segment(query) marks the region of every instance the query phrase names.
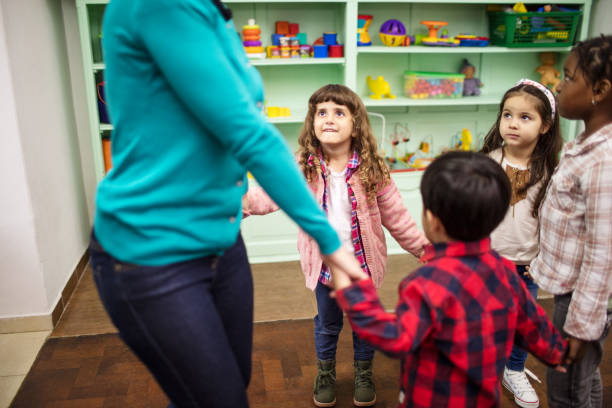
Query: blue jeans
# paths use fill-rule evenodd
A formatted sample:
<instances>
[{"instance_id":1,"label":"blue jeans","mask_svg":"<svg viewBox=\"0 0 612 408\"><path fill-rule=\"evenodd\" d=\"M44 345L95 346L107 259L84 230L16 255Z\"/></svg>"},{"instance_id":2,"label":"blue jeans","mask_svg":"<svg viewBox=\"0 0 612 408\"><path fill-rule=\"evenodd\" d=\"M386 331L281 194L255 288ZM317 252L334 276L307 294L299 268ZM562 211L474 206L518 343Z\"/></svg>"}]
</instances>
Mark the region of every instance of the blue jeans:
<instances>
[{"instance_id":1,"label":"blue jeans","mask_svg":"<svg viewBox=\"0 0 612 408\"><path fill-rule=\"evenodd\" d=\"M315 327L315 347L318 360L335 360L338 340L341 331L343 326L343 312L338 306L335 300L329 296L332 289L319 282L315 290L318 314L314 319ZM364 361L373 359L375 349L352 332L353 344L354 360Z\"/></svg>"},{"instance_id":2,"label":"blue jeans","mask_svg":"<svg viewBox=\"0 0 612 408\"><path fill-rule=\"evenodd\" d=\"M508 361L506 367L511 370L518 371L523 371L525 366L525 362L527 357L527 351L523 350L521 347L514 345ZM536 300L537 296L538 288L537 284L529 277L525 275L526 269L526 265L516 265L517 272L526 284L528 290L532 297Z\"/></svg>"},{"instance_id":3,"label":"blue jeans","mask_svg":"<svg viewBox=\"0 0 612 408\"><path fill-rule=\"evenodd\" d=\"M246 390L250 380L253 320L253 281L244 245L240 234L235 244L220 256L211 256L157 267L143 266L124 263L114 258L103 249L92 233L90 248L91 264L96 285L101 299L121 338L146 365L172 402L170 407L248 407Z\"/></svg>"}]
</instances>

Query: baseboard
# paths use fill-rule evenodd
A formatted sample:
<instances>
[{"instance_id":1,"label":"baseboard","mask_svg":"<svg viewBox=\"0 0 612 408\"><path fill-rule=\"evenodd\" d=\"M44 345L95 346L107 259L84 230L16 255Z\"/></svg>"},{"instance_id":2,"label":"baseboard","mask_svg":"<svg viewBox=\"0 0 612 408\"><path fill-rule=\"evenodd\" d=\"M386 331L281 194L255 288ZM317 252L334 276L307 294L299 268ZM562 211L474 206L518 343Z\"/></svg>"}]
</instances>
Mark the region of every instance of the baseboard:
<instances>
[{"instance_id":1,"label":"baseboard","mask_svg":"<svg viewBox=\"0 0 612 408\"><path fill-rule=\"evenodd\" d=\"M0 318L0 334L40 331L52 330L56 325L67 306L69 301L75 290L80 279L87 268L89 257L88 251L85 251L67 282L57 303L50 314L29 316L4 318Z\"/></svg>"}]
</instances>

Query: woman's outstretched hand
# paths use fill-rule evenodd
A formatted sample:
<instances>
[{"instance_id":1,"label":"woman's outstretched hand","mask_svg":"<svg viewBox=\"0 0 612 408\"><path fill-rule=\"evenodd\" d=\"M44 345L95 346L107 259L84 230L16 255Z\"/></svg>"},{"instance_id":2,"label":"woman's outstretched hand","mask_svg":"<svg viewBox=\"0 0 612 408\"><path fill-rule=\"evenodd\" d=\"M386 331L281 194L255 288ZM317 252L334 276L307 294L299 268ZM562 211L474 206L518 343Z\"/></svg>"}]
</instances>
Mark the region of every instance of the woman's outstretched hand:
<instances>
[{"instance_id":1,"label":"woman's outstretched hand","mask_svg":"<svg viewBox=\"0 0 612 408\"><path fill-rule=\"evenodd\" d=\"M364 273L354 255L345 249L341 248L331 254L323 257L323 261L330 267L332 274L332 282L335 290L339 290L350 286L353 282L364 279L368 277L366 273Z\"/></svg>"}]
</instances>

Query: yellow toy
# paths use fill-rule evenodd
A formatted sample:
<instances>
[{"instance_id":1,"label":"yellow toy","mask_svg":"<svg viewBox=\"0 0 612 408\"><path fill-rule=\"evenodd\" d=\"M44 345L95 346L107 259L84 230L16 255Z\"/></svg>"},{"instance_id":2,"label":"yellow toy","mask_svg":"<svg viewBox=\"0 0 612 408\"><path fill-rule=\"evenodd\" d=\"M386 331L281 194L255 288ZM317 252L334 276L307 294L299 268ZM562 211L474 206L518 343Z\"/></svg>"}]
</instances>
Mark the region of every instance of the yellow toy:
<instances>
[{"instance_id":1,"label":"yellow toy","mask_svg":"<svg viewBox=\"0 0 612 408\"><path fill-rule=\"evenodd\" d=\"M541 75L540 83L554 90L560 81L560 73L555 67L555 63L556 57L553 52L544 52L540 53L541 66L537 67L535 71Z\"/></svg>"},{"instance_id":2,"label":"yellow toy","mask_svg":"<svg viewBox=\"0 0 612 408\"><path fill-rule=\"evenodd\" d=\"M383 76L378 76L376 80L372 80L371 76L367 76L367 83L369 88L372 93L369 97L375 99L380 99L384 97L386 98L395 99L396 97L395 95L391 94L390 87L387 81L385 81Z\"/></svg>"},{"instance_id":3,"label":"yellow toy","mask_svg":"<svg viewBox=\"0 0 612 408\"><path fill-rule=\"evenodd\" d=\"M525 13L527 12L527 8L525 6L523 2L517 2L513 7L513 11L517 12L518 13Z\"/></svg>"},{"instance_id":4,"label":"yellow toy","mask_svg":"<svg viewBox=\"0 0 612 408\"><path fill-rule=\"evenodd\" d=\"M460 138L461 142L459 148L460 150L467 151L471 150L472 136L468 129L464 128L461 133L461 137Z\"/></svg>"}]
</instances>

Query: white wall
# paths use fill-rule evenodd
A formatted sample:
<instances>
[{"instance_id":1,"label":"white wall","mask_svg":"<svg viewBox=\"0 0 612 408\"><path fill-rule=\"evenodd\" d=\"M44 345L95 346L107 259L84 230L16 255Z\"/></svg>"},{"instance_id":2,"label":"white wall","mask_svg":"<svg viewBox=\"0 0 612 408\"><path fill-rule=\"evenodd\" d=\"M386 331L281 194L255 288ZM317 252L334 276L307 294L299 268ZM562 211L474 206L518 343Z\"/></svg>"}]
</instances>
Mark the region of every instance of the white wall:
<instances>
[{"instance_id":1,"label":"white wall","mask_svg":"<svg viewBox=\"0 0 612 408\"><path fill-rule=\"evenodd\" d=\"M594 0L593 2L589 32L589 37L598 36L603 33L608 35L612 34L612 26L610 22L610 16L612 16L612 0Z\"/></svg>"},{"instance_id":2,"label":"white wall","mask_svg":"<svg viewBox=\"0 0 612 408\"><path fill-rule=\"evenodd\" d=\"M2 147L0 183L3 198L0 202L0 318L49 314L57 303L67 280L86 249L89 229L89 218L82 171L88 165L82 166L73 105L73 99L61 3L53 0L0 0L0 74Z\"/></svg>"}]
</instances>

